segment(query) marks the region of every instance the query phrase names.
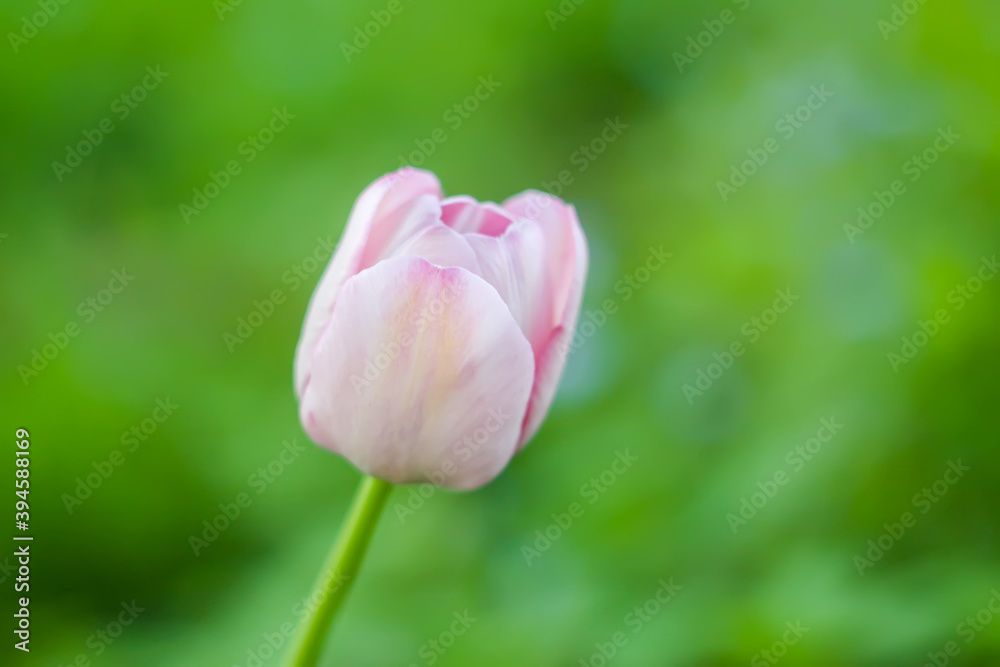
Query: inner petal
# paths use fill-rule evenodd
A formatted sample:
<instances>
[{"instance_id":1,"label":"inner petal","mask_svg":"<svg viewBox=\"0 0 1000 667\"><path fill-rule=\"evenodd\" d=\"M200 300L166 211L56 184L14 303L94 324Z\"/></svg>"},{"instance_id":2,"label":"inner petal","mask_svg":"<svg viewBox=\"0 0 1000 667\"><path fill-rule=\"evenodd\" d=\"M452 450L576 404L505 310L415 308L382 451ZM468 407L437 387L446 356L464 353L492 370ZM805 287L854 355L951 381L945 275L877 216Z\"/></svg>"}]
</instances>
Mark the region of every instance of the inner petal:
<instances>
[{"instance_id":1,"label":"inner petal","mask_svg":"<svg viewBox=\"0 0 1000 667\"><path fill-rule=\"evenodd\" d=\"M393 253L392 257L408 255L418 256L441 268L456 267L464 268L479 276L481 270L476 256L465 237L454 230L440 224L435 224L418 233L401 244Z\"/></svg>"},{"instance_id":2,"label":"inner petal","mask_svg":"<svg viewBox=\"0 0 1000 667\"><path fill-rule=\"evenodd\" d=\"M441 219L449 227L462 234L477 233L492 237L500 237L515 220L498 205L491 202L480 203L470 196L457 196L442 200L442 212Z\"/></svg>"}]
</instances>

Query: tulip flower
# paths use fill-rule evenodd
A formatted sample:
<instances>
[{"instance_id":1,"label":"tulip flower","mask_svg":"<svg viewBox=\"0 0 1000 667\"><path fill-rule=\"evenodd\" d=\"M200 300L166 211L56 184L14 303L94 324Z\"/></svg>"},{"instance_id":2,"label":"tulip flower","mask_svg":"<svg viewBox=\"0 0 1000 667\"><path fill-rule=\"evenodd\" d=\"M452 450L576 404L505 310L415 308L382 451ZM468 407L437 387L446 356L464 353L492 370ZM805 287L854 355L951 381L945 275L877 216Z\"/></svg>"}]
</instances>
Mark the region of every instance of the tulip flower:
<instances>
[{"instance_id":1,"label":"tulip flower","mask_svg":"<svg viewBox=\"0 0 1000 667\"><path fill-rule=\"evenodd\" d=\"M313 665L327 624L343 593L343 577L351 578L392 484L427 482L457 490L473 490L493 480L537 432L553 401L578 317L588 262L587 244L573 207L553 196L535 191L522 192L499 205L463 196L444 198L437 178L429 172L407 168L374 181L357 199L339 244L312 297L295 356L294 378L303 428L316 443L346 458L367 475L320 586L325 601L300 645L298 665Z\"/></svg>"}]
</instances>

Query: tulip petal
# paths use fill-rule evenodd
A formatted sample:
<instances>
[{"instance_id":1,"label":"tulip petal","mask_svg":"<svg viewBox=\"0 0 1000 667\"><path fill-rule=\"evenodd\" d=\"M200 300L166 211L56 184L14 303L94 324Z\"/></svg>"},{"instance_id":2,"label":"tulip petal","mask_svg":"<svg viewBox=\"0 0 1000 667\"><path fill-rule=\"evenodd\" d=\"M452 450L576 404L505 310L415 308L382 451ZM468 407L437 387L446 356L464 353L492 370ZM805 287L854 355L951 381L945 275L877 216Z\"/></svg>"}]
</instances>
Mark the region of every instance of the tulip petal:
<instances>
[{"instance_id":1,"label":"tulip petal","mask_svg":"<svg viewBox=\"0 0 1000 667\"><path fill-rule=\"evenodd\" d=\"M493 237L502 235L514 221L512 217L499 206L491 202L480 203L470 196L455 196L443 200L441 218L445 224L461 234L476 233Z\"/></svg>"},{"instance_id":2,"label":"tulip petal","mask_svg":"<svg viewBox=\"0 0 1000 667\"><path fill-rule=\"evenodd\" d=\"M343 286L332 315L313 356L313 377L301 399L301 419L309 435L318 443L348 458L364 472L398 484L442 477L445 487L472 489L489 482L507 465L517 445L534 377L534 362L531 348L496 291L482 279L461 268L439 268L418 257L404 256L385 260L351 278Z\"/></svg>"},{"instance_id":3,"label":"tulip petal","mask_svg":"<svg viewBox=\"0 0 1000 667\"><path fill-rule=\"evenodd\" d=\"M559 384L577 321L589 261L586 240L574 209L555 196L536 191L527 191L504 201L503 208L520 220L530 220L539 227L544 238L544 271L541 276L524 274L529 281L538 281L544 296L526 307L537 319L526 331L535 353L536 377L519 447L523 447L534 436L548 412ZM535 241L522 241L508 230L514 245L525 246ZM480 256L485 275L488 271L485 260Z\"/></svg>"},{"instance_id":4,"label":"tulip petal","mask_svg":"<svg viewBox=\"0 0 1000 667\"><path fill-rule=\"evenodd\" d=\"M361 270L374 265L380 260L393 255L399 247L425 229L440 224L440 197L435 194L423 194L385 214L380 213L371 229L361 262Z\"/></svg>"},{"instance_id":5,"label":"tulip petal","mask_svg":"<svg viewBox=\"0 0 1000 667\"><path fill-rule=\"evenodd\" d=\"M475 253L481 269L480 275L495 288L508 307L519 326L535 352L539 352L547 340L555 323L545 277L547 256L544 236L539 226L529 221L518 221L511 226L502 237L491 237L478 234L466 234L466 240Z\"/></svg>"},{"instance_id":6,"label":"tulip petal","mask_svg":"<svg viewBox=\"0 0 1000 667\"><path fill-rule=\"evenodd\" d=\"M480 263L483 277L495 287L508 306L531 344L536 356L541 354L555 329L562 323L570 296L574 272L575 243L574 235L579 228L574 209L555 197L536 192L527 192L504 203L505 210L520 218L498 238L470 233L466 235Z\"/></svg>"},{"instance_id":7,"label":"tulip petal","mask_svg":"<svg viewBox=\"0 0 1000 667\"><path fill-rule=\"evenodd\" d=\"M309 380L309 363L315 344L330 318L338 293L347 279L378 260L378 254L392 239L402 235L404 230L414 230L436 222L439 211L437 202L441 196L440 184L432 173L414 169L405 169L381 178L368 187L357 199L350 214L347 225L333 257L322 275L310 302L295 355L295 392L300 398Z\"/></svg>"},{"instance_id":8,"label":"tulip petal","mask_svg":"<svg viewBox=\"0 0 1000 667\"><path fill-rule=\"evenodd\" d=\"M536 376L523 427L522 433L518 446L518 450L524 447L534 436L544 420L554 399L567 359L578 319L589 261L586 239L579 225L574 224L574 252L573 267L574 271L566 307L559 326L555 329L541 353L535 356Z\"/></svg>"},{"instance_id":9,"label":"tulip petal","mask_svg":"<svg viewBox=\"0 0 1000 667\"><path fill-rule=\"evenodd\" d=\"M400 256L409 255L421 257L440 268L459 267L467 269L476 275L480 275L480 266L475 254L465 238L461 234L443 225L439 224L434 226L428 227L416 235L408 239L393 252L392 256Z\"/></svg>"},{"instance_id":10,"label":"tulip petal","mask_svg":"<svg viewBox=\"0 0 1000 667\"><path fill-rule=\"evenodd\" d=\"M551 195L530 189L507 200L503 204L503 209L519 218L534 221L542 228L546 244L546 273L547 287L553 295L551 306L556 322L558 322L566 308L570 296L572 283L576 274L574 258L578 256L578 235L582 237L582 231L574 207ZM586 243L584 238L582 245L586 255Z\"/></svg>"}]
</instances>

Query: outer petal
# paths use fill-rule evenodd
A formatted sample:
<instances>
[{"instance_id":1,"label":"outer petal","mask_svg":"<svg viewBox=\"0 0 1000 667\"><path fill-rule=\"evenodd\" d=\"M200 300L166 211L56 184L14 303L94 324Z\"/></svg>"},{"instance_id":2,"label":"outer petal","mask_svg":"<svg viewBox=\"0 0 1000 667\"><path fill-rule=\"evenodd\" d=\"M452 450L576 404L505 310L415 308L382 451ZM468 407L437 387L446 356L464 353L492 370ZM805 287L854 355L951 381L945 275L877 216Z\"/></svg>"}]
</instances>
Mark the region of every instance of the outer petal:
<instances>
[{"instance_id":1,"label":"outer petal","mask_svg":"<svg viewBox=\"0 0 1000 667\"><path fill-rule=\"evenodd\" d=\"M346 227L332 259L324 272L310 301L295 357L295 389L300 398L309 379L309 367L313 349L331 314L338 294L344 282L353 275L376 262L385 246L407 233L412 233L437 221L441 189L437 178L431 173L414 169L404 169L381 178L368 187L355 202Z\"/></svg>"},{"instance_id":2,"label":"outer petal","mask_svg":"<svg viewBox=\"0 0 1000 667\"><path fill-rule=\"evenodd\" d=\"M503 209L519 219L497 238L476 234L467 234L467 239L477 254L483 277L494 286L508 305L532 346L536 356L541 354L552 333L562 322L570 294L574 271L574 228L579 228L574 210L557 198L537 192L527 192L506 202Z\"/></svg>"},{"instance_id":3,"label":"outer petal","mask_svg":"<svg viewBox=\"0 0 1000 667\"><path fill-rule=\"evenodd\" d=\"M558 254L548 256L548 284L552 290L552 303L558 318L547 339L540 348L535 347L536 376L519 444L519 450L534 436L550 408L562 375L579 314L589 261L587 243L574 208L551 196L537 192L525 192L505 202L504 207L516 215L534 220L547 232L547 239L556 234L560 243L550 243L548 247ZM568 248L563 245L566 228L570 234Z\"/></svg>"},{"instance_id":4,"label":"outer petal","mask_svg":"<svg viewBox=\"0 0 1000 667\"><path fill-rule=\"evenodd\" d=\"M551 195L530 189L503 202L503 208L518 218L532 220L539 225L545 238L547 263L545 276L548 288L552 295L551 305L555 323L559 322L567 306L575 273L575 258L579 255L577 246L578 234L582 238L582 231L574 207ZM586 240L582 239L584 254L586 256Z\"/></svg>"},{"instance_id":5,"label":"outer petal","mask_svg":"<svg viewBox=\"0 0 1000 667\"><path fill-rule=\"evenodd\" d=\"M506 466L516 449L533 381L534 371L532 350L496 291L480 278L462 268L439 268L420 258L405 256L386 260L350 279L343 287L331 319L314 353L312 378L301 401L301 419L312 440L348 458L364 472L395 483L425 481L430 478L456 489L474 489L493 479Z\"/></svg>"}]
</instances>

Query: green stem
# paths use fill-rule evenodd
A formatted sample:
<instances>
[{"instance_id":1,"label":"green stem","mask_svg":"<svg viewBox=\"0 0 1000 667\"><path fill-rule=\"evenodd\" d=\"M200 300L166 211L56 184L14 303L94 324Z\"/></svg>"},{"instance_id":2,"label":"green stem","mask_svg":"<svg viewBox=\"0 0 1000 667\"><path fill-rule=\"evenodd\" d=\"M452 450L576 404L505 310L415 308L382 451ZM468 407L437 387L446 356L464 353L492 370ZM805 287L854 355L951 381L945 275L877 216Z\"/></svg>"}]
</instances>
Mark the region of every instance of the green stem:
<instances>
[{"instance_id":1,"label":"green stem","mask_svg":"<svg viewBox=\"0 0 1000 667\"><path fill-rule=\"evenodd\" d=\"M390 483L366 475L359 487L332 551L317 583L315 591L311 599L317 601L316 610L305 620L298 644L288 663L288 667L316 667L326 634L332 621L359 569L378 517L392 488Z\"/></svg>"}]
</instances>

